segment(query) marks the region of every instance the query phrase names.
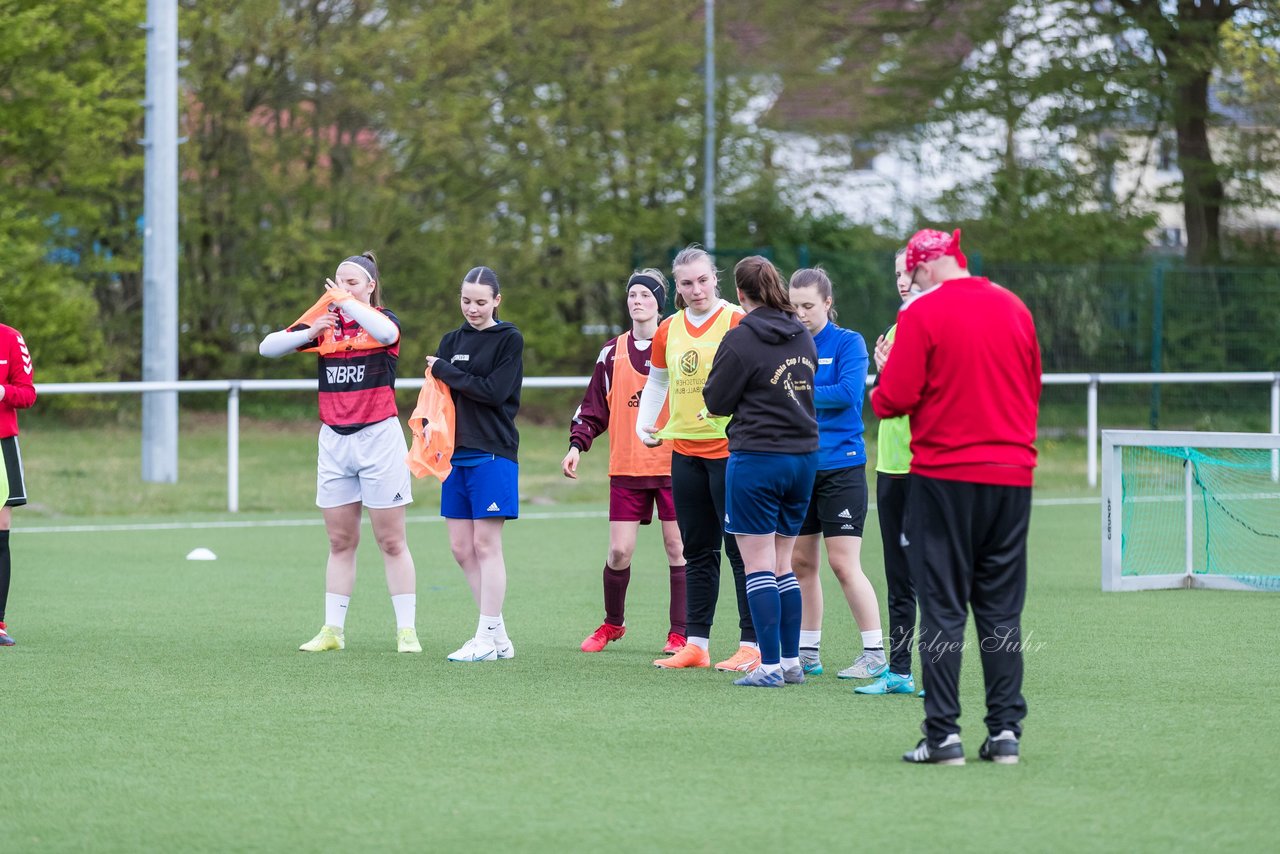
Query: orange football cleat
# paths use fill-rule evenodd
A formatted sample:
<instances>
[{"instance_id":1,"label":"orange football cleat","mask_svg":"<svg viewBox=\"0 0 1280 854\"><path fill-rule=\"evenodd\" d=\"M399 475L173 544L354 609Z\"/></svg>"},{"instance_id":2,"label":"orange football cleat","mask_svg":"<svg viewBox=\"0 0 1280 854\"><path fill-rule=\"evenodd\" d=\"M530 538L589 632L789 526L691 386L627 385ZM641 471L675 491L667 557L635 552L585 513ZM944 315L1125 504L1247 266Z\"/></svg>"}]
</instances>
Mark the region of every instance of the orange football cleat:
<instances>
[{"instance_id":1,"label":"orange football cleat","mask_svg":"<svg viewBox=\"0 0 1280 854\"><path fill-rule=\"evenodd\" d=\"M732 657L715 665L716 670L726 672L753 672L760 664L761 660L759 650L743 644Z\"/></svg>"}]
</instances>

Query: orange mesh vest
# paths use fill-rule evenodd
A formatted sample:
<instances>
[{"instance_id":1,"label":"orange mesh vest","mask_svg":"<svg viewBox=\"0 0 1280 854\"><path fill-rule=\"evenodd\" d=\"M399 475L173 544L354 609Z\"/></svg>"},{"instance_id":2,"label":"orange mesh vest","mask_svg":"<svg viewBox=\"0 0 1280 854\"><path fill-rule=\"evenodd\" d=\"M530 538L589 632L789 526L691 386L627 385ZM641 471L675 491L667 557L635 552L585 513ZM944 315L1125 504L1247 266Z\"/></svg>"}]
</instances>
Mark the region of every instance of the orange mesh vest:
<instances>
[{"instance_id":1,"label":"orange mesh vest","mask_svg":"<svg viewBox=\"0 0 1280 854\"><path fill-rule=\"evenodd\" d=\"M382 348L388 346L379 342L367 333L364 329L360 328L359 332L354 335L335 340L333 330L323 333L319 338L303 348L308 352L317 352L321 355L328 355L339 352ZM301 326L310 326L333 306L353 298L344 291L326 290L319 300L298 318L290 328Z\"/></svg>"},{"instance_id":2,"label":"orange mesh vest","mask_svg":"<svg viewBox=\"0 0 1280 854\"><path fill-rule=\"evenodd\" d=\"M450 390L442 381L432 376L429 367L426 372L424 385L420 391L416 405L408 421L413 437L412 446L406 457L406 462L412 474L418 478L433 475L442 482L448 477L452 469L451 458L454 449L455 409Z\"/></svg>"},{"instance_id":3,"label":"orange mesh vest","mask_svg":"<svg viewBox=\"0 0 1280 854\"><path fill-rule=\"evenodd\" d=\"M646 447L636 434L640 399L648 374L636 371L631 360L631 333L627 332L618 337L615 349L608 402L609 406L610 459L609 476L669 476L671 472L671 447L666 443L654 448ZM665 403L657 423L665 421L668 409Z\"/></svg>"}]
</instances>

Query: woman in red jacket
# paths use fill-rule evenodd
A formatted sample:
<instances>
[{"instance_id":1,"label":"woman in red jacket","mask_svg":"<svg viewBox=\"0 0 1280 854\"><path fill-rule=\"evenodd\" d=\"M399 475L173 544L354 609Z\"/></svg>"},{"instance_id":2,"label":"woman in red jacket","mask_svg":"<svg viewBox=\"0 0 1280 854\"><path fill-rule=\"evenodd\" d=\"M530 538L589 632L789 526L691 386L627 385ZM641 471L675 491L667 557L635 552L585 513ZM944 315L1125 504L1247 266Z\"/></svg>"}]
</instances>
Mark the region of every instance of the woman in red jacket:
<instances>
[{"instance_id":1,"label":"woman in red jacket","mask_svg":"<svg viewBox=\"0 0 1280 854\"><path fill-rule=\"evenodd\" d=\"M15 642L6 630L5 613L10 585L11 569L10 544L11 507L27 504L21 457L18 442L18 427L17 410L31 407L36 400L31 353L21 333L12 327L0 325L0 404L0 463L3 467L0 486L3 496L3 505L0 509L0 646L13 646Z\"/></svg>"}]
</instances>

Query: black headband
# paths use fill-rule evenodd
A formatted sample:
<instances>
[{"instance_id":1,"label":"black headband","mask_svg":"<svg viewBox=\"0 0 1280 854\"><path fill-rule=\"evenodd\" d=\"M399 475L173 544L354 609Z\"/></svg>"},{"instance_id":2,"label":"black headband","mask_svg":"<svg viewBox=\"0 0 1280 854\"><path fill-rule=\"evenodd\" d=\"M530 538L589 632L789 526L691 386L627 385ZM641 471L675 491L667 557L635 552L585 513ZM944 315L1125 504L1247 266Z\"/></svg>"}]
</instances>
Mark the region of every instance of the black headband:
<instances>
[{"instance_id":1,"label":"black headband","mask_svg":"<svg viewBox=\"0 0 1280 854\"><path fill-rule=\"evenodd\" d=\"M633 273L628 281L627 286L628 292L633 285L642 285L651 291L658 304L659 311L664 310L666 300L665 287L661 281L650 274L642 273Z\"/></svg>"}]
</instances>

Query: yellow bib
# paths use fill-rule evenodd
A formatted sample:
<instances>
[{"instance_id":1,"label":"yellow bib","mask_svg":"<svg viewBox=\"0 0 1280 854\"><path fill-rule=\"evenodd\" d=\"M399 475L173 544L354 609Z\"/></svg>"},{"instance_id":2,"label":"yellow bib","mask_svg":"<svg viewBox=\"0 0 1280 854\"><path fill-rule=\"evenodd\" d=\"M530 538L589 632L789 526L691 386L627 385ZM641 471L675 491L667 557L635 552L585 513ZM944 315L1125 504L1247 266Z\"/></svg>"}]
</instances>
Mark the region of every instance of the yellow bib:
<instances>
[{"instance_id":1,"label":"yellow bib","mask_svg":"<svg viewBox=\"0 0 1280 854\"><path fill-rule=\"evenodd\" d=\"M668 401L670 416L666 424L657 434L659 438L695 440L725 439L729 418L697 418L705 407L702 394L717 349L724 336L729 330L733 313L738 310L736 306L725 304L713 320L696 336L689 334L683 310L676 314L669 325L666 352L669 378Z\"/></svg>"}]
</instances>

